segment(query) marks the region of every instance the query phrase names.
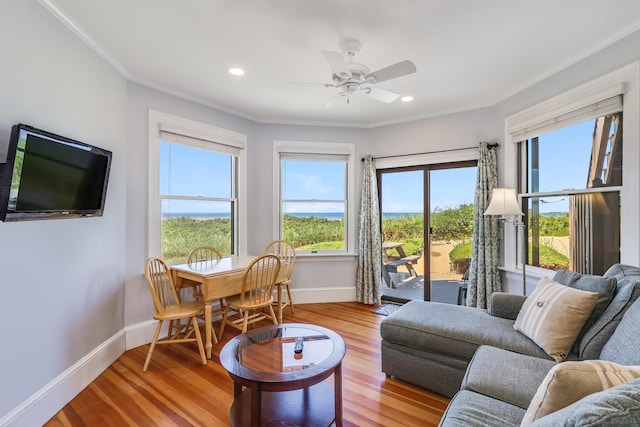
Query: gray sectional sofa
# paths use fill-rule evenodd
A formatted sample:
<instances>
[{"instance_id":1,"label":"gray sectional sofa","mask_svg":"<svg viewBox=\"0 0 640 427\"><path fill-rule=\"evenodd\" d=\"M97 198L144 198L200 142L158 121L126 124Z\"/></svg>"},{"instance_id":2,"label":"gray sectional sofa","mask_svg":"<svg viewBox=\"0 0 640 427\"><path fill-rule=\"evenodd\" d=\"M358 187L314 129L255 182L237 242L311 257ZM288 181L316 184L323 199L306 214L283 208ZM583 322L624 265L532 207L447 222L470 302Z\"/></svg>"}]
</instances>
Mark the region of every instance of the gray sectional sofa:
<instances>
[{"instance_id":1,"label":"gray sectional sofa","mask_svg":"<svg viewBox=\"0 0 640 427\"><path fill-rule=\"evenodd\" d=\"M420 301L409 302L381 322L382 370L389 377L395 377L452 398L440 426L519 426L539 386L557 362L535 343L513 327L526 297L496 292L492 297L489 310ZM582 330L566 360L573 361L601 359L623 365L640 365L640 300L640 268L616 264L602 276L590 276L560 270L553 278L556 282L579 289L599 292L599 297L592 314ZM591 416L595 422L581 425L640 425L640 384L638 380L590 396L583 409L575 406L586 399L536 421L554 420L544 425L578 425L567 422L573 418ZM606 410L593 403L599 397L610 403ZM615 399L617 391L623 394L622 403Z\"/></svg>"}]
</instances>

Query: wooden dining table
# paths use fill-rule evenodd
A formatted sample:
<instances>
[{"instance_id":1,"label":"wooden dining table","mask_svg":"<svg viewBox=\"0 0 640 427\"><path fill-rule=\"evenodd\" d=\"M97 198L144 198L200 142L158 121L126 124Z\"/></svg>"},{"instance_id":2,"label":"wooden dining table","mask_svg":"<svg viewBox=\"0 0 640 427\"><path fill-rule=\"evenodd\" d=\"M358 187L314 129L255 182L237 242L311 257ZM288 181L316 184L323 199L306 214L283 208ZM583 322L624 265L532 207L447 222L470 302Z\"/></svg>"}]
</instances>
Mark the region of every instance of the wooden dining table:
<instances>
[{"instance_id":1,"label":"wooden dining table","mask_svg":"<svg viewBox=\"0 0 640 427\"><path fill-rule=\"evenodd\" d=\"M217 338L212 330L212 302L221 298L239 294L242 290L242 277L247 268L257 256L253 255L246 255L242 256L232 256L224 257L215 262L202 261L191 263L179 264L170 266L171 273L175 284L178 289L188 286L193 286L194 282L201 285L201 290L204 302L205 328L205 349L207 358L211 359L212 347L212 338L217 342ZM286 269L282 264L276 282L286 280Z\"/></svg>"}]
</instances>

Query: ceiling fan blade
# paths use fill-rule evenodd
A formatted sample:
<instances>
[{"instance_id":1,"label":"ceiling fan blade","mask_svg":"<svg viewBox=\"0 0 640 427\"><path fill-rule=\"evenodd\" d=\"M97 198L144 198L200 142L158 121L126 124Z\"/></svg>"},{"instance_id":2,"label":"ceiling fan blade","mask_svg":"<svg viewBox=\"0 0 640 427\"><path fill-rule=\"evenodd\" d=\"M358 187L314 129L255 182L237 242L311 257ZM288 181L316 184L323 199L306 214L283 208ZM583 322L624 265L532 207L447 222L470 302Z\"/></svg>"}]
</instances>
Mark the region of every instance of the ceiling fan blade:
<instances>
[{"instance_id":1,"label":"ceiling fan blade","mask_svg":"<svg viewBox=\"0 0 640 427\"><path fill-rule=\"evenodd\" d=\"M374 83L376 83L392 79L413 73L417 70L415 65L411 60L406 60L395 64L376 71L370 73L364 76L365 80L372 77Z\"/></svg>"},{"instance_id":2,"label":"ceiling fan blade","mask_svg":"<svg viewBox=\"0 0 640 427\"><path fill-rule=\"evenodd\" d=\"M299 81L297 82L286 82L284 83L288 86L303 87L334 87L335 85L330 84L326 83L316 82L305 82Z\"/></svg>"},{"instance_id":3,"label":"ceiling fan blade","mask_svg":"<svg viewBox=\"0 0 640 427\"><path fill-rule=\"evenodd\" d=\"M345 95L344 92L339 92L333 97L325 104L325 108L330 108L337 105L341 103Z\"/></svg>"},{"instance_id":4,"label":"ceiling fan blade","mask_svg":"<svg viewBox=\"0 0 640 427\"><path fill-rule=\"evenodd\" d=\"M352 76L351 72L346 63L342 54L338 52L332 51L323 50L321 52L325 59L328 63L335 74L340 77L344 77L345 76L350 77Z\"/></svg>"},{"instance_id":5,"label":"ceiling fan blade","mask_svg":"<svg viewBox=\"0 0 640 427\"><path fill-rule=\"evenodd\" d=\"M367 95L372 98L386 103L390 103L396 100L400 95L397 93L382 89L373 87L369 87L363 92Z\"/></svg>"}]
</instances>

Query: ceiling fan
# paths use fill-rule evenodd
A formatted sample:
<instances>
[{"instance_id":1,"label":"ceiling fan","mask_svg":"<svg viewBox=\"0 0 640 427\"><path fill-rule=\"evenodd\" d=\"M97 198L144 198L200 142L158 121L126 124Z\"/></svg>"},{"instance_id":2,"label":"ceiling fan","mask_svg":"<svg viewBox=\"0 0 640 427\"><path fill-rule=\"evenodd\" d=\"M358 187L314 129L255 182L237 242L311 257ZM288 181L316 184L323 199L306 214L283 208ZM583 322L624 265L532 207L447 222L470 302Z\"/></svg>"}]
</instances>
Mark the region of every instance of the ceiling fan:
<instances>
[{"instance_id":1,"label":"ceiling fan","mask_svg":"<svg viewBox=\"0 0 640 427\"><path fill-rule=\"evenodd\" d=\"M416 72L416 65L408 59L370 73L368 67L354 61L355 55L360 52L361 44L358 40L347 40L341 44L342 49L348 56L348 61L345 61L343 54L339 52L326 50L320 51L333 71L332 77L333 83L323 85L327 87L334 87L342 89L326 106L332 105L338 100L345 98L347 103L351 102L350 97L357 94L364 94L373 99L387 103L395 101L400 95L394 92L372 86L373 84L407 75Z\"/></svg>"}]
</instances>

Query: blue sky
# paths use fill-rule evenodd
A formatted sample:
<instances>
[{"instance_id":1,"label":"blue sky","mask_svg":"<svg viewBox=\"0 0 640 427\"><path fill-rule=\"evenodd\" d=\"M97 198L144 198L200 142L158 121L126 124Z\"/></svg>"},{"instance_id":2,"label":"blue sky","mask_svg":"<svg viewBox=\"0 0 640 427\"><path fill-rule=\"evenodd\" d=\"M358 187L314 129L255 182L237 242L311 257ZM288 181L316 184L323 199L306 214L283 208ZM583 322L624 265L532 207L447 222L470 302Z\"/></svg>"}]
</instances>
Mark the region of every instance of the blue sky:
<instances>
[{"instance_id":1,"label":"blue sky","mask_svg":"<svg viewBox=\"0 0 640 427\"><path fill-rule=\"evenodd\" d=\"M230 168L229 156L173 144L170 151L167 144L161 144L161 192L167 194L192 195L216 197L230 197ZM540 191L575 188L585 188L589 163L594 121L589 121L544 135L540 137ZM283 183L283 197L289 199L335 200L335 203L291 203L286 206L286 212L330 212L342 210L343 190L343 173L341 163L335 162L323 170L318 162L296 161L287 161L285 166L289 179ZM436 207L453 208L466 203L473 203L477 168L457 168L431 171L431 211ZM401 173L385 174L383 180L382 212L423 212L423 182L419 170ZM181 212L197 212L205 210L228 211L229 203L171 201L171 210ZM558 203L542 203L541 212L567 211L565 200ZM167 178L170 174L173 185L169 188ZM550 199L547 202L556 202L564 198Z\"/></svg>"}]
</instances>

